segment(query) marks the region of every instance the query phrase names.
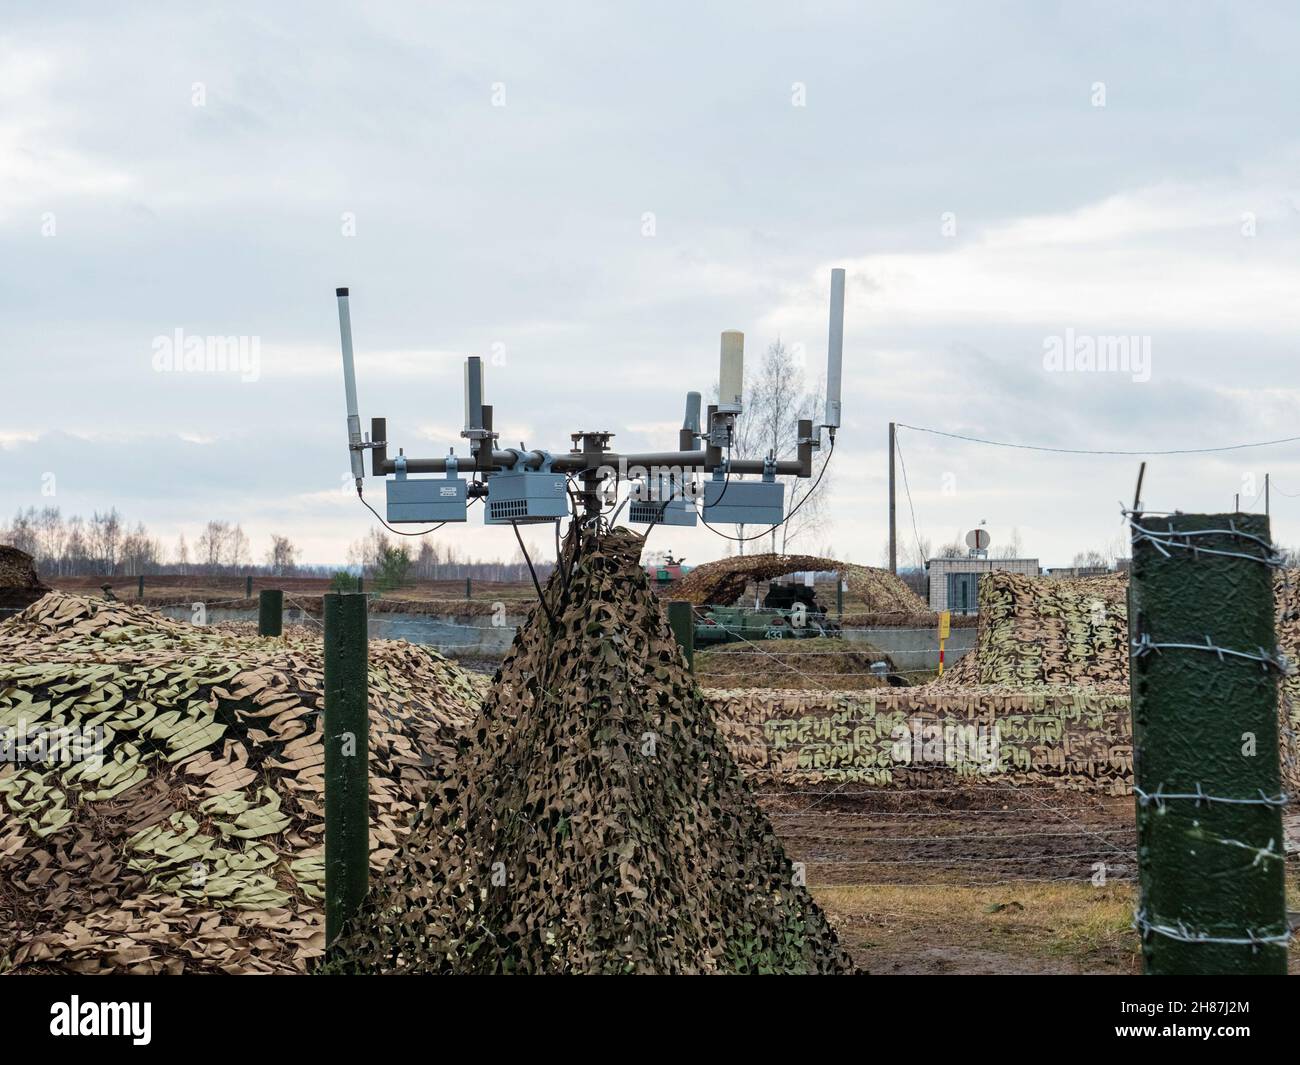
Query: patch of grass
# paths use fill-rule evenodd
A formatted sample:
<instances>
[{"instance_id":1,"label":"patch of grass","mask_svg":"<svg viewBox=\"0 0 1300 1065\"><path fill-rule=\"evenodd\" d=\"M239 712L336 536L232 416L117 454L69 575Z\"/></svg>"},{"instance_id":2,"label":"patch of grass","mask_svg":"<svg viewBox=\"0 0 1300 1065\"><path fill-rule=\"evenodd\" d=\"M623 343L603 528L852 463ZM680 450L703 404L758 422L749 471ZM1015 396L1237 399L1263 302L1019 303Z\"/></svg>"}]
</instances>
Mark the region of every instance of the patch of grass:
<instances>
[{"instance_id":1,"label":"patch of grass","mask_svg":"<svg viewBox=\"0 0 1300 1065\"><path fill-rule=\"evenodd\" d=\"M1096 887L1084 882L1009 882L1003 885L918 884L877 884L813 887L815 899L825 908L859 963L874 969L894 961L908 962L929 950L974 952L997 958L1005 971L1137 972L1140 966L1140 945L1131 923L1136 887L1127 883Z\"/></svg>"}]
</instances>

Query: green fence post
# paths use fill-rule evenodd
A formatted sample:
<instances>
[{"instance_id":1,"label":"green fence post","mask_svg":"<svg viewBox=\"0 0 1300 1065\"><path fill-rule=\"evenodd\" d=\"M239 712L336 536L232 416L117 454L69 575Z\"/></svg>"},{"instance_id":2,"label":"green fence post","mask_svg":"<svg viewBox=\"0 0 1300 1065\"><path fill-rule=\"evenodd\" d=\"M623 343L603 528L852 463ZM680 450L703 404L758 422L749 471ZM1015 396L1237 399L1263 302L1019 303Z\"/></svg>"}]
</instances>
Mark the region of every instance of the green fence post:
<instances>
[{"instance_id":1,"label":"green fence post","mask_svg":"<svg viewBox=\"0 0 1300 1065\"><path fill-rule=\"evenodd\" d=\"M688 668L693 672L694 666L694 621L692 604L686 601L675 600L668 603L668 618L670 625L687 661Z\"/></svg>"},{"instance_id":2,"label":"green fence post","mask_svg":"<svg viewBox=\"0 0 1300 1065\"><path fill-rule=\"evenodd\" d=\"M842 575L837 573L836 601L838 618L842 621L844 610L844 581Z\"/></svg>"},{"instance_id":3,"label":"green fence post","mask_svg":"<svg viewBox=\"0 0 1300 1065\"><path fill-rule=\"evenodd\" d=\"M262 636L282 636L283 618L283 591L278 589L262 589L259 593L259 610L258 633Z\"/></svg>"},{"instance_id":4,"label":"green fence post","mask_svg":"<svg viewBox=\"0 0 1300 1065\"><path fill-rule=\"evenodd\" d=\"M138 578L137 598L143 599L144 595L145 582L145 578L142 573Z\"/></svg>"},{"instance_id":5,"label":"green fence post","mask_svg":"<svg viewBox=\"0 0 1300 1065\"><path fill-rule=\"evenodd\" d=\"M251 575L247 575L245 579L245 599L252 599L253 587L253 578Z\"/></svg>"},{"instance_id":6,"label":"green fence post","mask_svg":"<svg viewBox=\"0 0 1300 1065\"><path fill-rule=\"evenodd\" d=\"M1135 923L1141 934L1144 969L1148 974L1285 974L1287 966L1283 847L1277 706L1278 693L1272 557L1268 519L1261 515L1138 515L1134 515L1129 610L1134 761L1140 900Z\"/></svg>"},{"instance_id":7,"label":"green fence post","mask_svg":"<svg viewBox=\"0 0 1300 1065\"><path fill-rule=\"evenodd\" d=\"M367 600L361 593L328 593L324 597L325 866L326 951L347 922L358 910L368 888L369 838L367 645Z\"/></svg>"},{"instance_id":8,"label":"green fence post","mask_svg":"<svg viewBox=\"0 0 1300 1065\"><path fill-rule=\"evenodd\" d=\"M466 600L470 600L472 597L472 579L467 576L465 584L465 596Z\"/></svg>"},{"instance_id":9,"label":"green fence post","mask_svg":"<svg viewBox=\"0 0 1300 1065\"><path fill-rule=\"evenodd\" d=\"M357 581L357 593L361 595L364 591L363 575L358 574Z\"/></svg>"}]
</instances>

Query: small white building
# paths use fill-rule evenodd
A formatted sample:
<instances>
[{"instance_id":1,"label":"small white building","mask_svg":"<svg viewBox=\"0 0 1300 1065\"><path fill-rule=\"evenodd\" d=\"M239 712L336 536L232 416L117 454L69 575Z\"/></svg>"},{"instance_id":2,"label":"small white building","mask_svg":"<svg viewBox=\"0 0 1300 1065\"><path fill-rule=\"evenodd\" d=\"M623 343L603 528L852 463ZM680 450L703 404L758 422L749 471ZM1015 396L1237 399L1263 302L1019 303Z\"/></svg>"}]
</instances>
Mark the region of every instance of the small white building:
<instances>
[{"instance_id":1,"label":"small white building","mask_svg":"<svg viewBox=\"0 0 1300 1065\"><path fill-rule=\"evenodd\" d=\"M1033 576L1040 575L1039 561L1035 559L990 559L986 557L931 558L926 564L928 579L930 608L936 612L947 610L957 614L973 614L978 612L978 580L980 574L1001 571Z\"/></svg>"}]
</instances>

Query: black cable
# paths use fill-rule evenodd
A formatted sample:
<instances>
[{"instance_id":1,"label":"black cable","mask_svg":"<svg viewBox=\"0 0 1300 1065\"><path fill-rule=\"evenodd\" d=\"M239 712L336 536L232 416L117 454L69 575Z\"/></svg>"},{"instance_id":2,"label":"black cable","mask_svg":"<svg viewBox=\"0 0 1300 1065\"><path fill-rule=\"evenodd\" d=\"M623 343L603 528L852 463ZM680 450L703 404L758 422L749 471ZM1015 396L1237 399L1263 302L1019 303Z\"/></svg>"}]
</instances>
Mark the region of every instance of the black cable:
<instances>
[{"instance_id":1,"label":"black cable","mask_svg":"<svg viewBox=\"0 0 1300 1065\"><path fill-rule=\"evenodd\" d=\"M358 497L363 504L379 521L386 529L397 535L418 537L433 534L450 522L445 521L429 529L416 532L398 530L389 525L385 520L365 499L360 488L358 488ZM466 509L480 501L481 497L475 497L469 501Z\"/></svg>"},{"instance_id":2,"label":"black cable","mask_svg":"<svg viewBox=\"0 0 1300 1065\"><path fill-rule=\"evenodd\" d=\"M819 485L833 455L835 441L832 435L826 459L813 484L803 498L780 522L754 536L736 537L721 532L708 523L701 514L700 520L708 529L721 537L737 542L748 542L768 535L788 522L810 497Z\"/></svg>"},{"instance_id":3,"label":"black cable","mask_svg":"<svg viewBox=\"0 0 1300 1065\"><path fill-rule=\"evenodd\" d=\"M509 522L514 530L519 546L527 564L536 590L539 602L551 624L552 628L556 627L555 619L546 601L529 555L519 532L517 522L513 520Z\"/></svg>"},{"instance_id":4,"label":"black cable","mask_svg":"<svg viewBox=\"0 0 1300 1065\"><path fill-rule=\"evenodd\" d=\"M568 492L576 519L579 508L578 504L573 494L573 488L577 487L574 482L574 478L593 472L597 472L601 467L588 467L581 470L563 474L569 482L570 488ZM614 504L602 505L596 518L603 516ZM620 477L616 469L615 474L615 500L617 496L617 489ZM585 496L586 488L578 488L579 493Z\"/></svg>"},{"instance_id":5,"label":"black cable","mask_svg":"<svg viewBox=\"0 0 1300 1065\"><path fill-rule=\"evenodd\" d=\"M730 430L728 430L729 437L727 448L727 469L722 490L712 504L716 506L722 499L725 495L729 485L731 473L731 455L732 447L730 439ZM655 520L649 524L649 527L643 537L643 543L648 538L650 531L658 525L663 523L662 520L666 507L673 499L676 494L676 487L669 493L668 498L661 503L658 514ZM681 486L684 490L685 484L684 480ZM707 485L707 481L703 483ZM620 511L622 504L620 504Z\"/></svg>"},{"instance_id":6,"label":"black cable","mask_svg":"<svg viewBox=\"0 0 1300 1065\"><path fill-rule=\"evenodd\" d=\"M642 551L650 534L658 525L663 524L663 515L667 505L671 501L676 491L675 486L666 500L664 500L660 507L659 512L655 520L651 522L642 537L643 542ZM684 484L680 487L684 488Z\"/></svg>"},{"instance_id":7,"label":"black cable","mask_svg":"<svg viewBox=\"0 0 1300 1065\"><path fill-rule=\"evenodd\" d=\"M918 562L924 567L926 561L924 557L925 553L920 540L915 513L910 491L904 459L897 438L897 434L895 434L894 446L899 458L904 482L905 492L908 503L918 550Z\"/></svg>"},{"instance_id":8,"label":"black cable","mask_svg":"<svg viewBox=\"0 0 1300 1065\"><path fill-rule=\"evenodd\" d=\"M568 568L563 557L560 532L561 519L557 518L554 524L557 556L556 565L560 572L563 585L562 606L567 604L569 599L570 585Z\"/></svg>"},{"instance_id":9,"label":"black cable","mask_svg":"<svg viewBox=\"0 0 1300 1065\"><path fill-rule=\"evenodd\" d=\"M722 491L714 501L713 505L717 505L724 498L728 488L731 474L732 447L731 432L729 427L728 432L727 457L727 468Z\"/></svg>"},{"instance_id":10,"label":"black cable","mask_svg":"<svg viewBox=\"0 0 1300 1065\"><path fill-rule=\"evenodd\" d=\"M441 529L447 522L445 521L429 529L418 532L410 532L396 529L389 525L381 515L365 500L360 487L358 487L358 498L383 526L391 532L397 535L410 536L421 536L428 535Z\"/></svg>"}]
</instances>

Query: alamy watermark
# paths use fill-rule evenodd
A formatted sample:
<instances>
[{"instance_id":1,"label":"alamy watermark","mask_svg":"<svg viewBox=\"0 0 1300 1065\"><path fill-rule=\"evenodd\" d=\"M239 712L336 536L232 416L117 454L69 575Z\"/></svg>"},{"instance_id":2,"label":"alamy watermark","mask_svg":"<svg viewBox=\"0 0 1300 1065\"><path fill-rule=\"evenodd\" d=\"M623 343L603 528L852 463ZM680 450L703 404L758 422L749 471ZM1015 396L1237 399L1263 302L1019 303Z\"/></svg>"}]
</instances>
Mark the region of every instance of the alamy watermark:
<instances>
[{"instance_id":1,"label":"alamy watermark","mask_svg":"<svg viewBox=\"0 0 1300 1065\"><path fill-rule=\"evenodd\" d=\"M16 725L0 727L0 763L34 763L66 765L83 762L99 765L103 762L107 734L102 726L82 727L59 725L30 724L24 719L19 719Z\"/></svg>"},{"instance_id":2,"label":"alamy watermark","mask_svg":"<svg viewBox=\"0 0 1300 1065\"><path fill-rule=\"evenodd\" d=\"M49 1032L53 1036L85 1037L90 1036L131 1037L133 1045L144 1046L151 1043L151 1002L113 1002L81 1001L78 995L72 995L69 1000L51 1004Z\"/></svg>"},{"instance_id":3,"label":"alamy watermark","mask_svg":"<svg viewBox=\"0 0 1300 1065\"><path fill-rule=\"evenodd\" d=\"M260 336L228 336L187 334L178 326L171 335L157 335L152 342L152 365L155 372L224 373L238 374L244 383L256 382L260 376Z\"/></svg>"},{"instance_id":4,"label":"alamy watermark","mask_svg":"<svg viewBox=\"0 0 1300 1065\"><path fill-rule=\"evenodd\" d=\"M696 480L696 475L704 472L702 467L666 465L643 466L629 463L621 455L618 466L602 465L595 471L599 482L598 490L608 504L615 500L618 483L628 483L629 497L634 502L669 502L675 500L695 501L703 495L702 487Z\"/></svg>"},{"instance_id":5,"label":"alamy watermark","mask_svg":"<svg viewBox=\"0 0 1300 1065\"><path fill-rule=\"evenodd\" d=\"M1128 373L1135 383L1145 383L1151 379L1151 337L1135 335L1104 335L1076 334L1072 328L1067 328L1063 335L1051 335L1044 338L1043 368L1048 372L1095 373Z\"/></svg>"},{"instance_id":6,"label":"alamy watermark","mask_svg":"<svg viewBox=\"0 0 1300 1065\"><path fill-rule=\"evenodd\" d=\"M981 773L990 774L1000 770L1000 736L998 726L927 723L918 717L896 725L891 733L893 761L906 765L945 765L950 766L975 765Z\"/></svg>"}]
</instances>

